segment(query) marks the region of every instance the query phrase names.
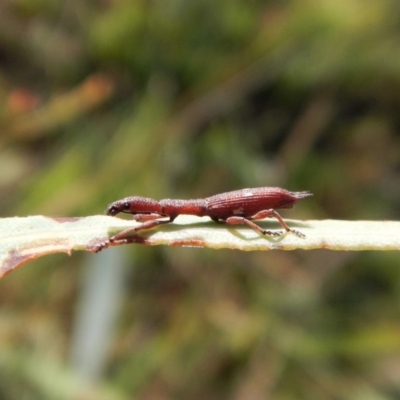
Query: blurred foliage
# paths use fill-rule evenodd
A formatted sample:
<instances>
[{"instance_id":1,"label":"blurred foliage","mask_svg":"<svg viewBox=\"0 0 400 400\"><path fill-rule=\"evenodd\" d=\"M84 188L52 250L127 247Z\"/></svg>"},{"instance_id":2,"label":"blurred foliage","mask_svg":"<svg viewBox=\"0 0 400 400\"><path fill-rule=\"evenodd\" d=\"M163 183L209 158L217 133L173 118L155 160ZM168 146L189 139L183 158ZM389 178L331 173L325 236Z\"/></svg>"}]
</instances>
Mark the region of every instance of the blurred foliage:
<instances>
[{"instance_id":1,"label":"blurred foliage","mask_svg":"<svg viewBox=\"0 0 400 400\"><path fill-rule=\"evenodd\" d=\"M0 3L0 126L1 208L4 215L88 215L102 212L110 201L133 194L157 198L202 197L242 187L279 185L294 190L311 190L316 196L289 215L298 218L399 219L400 125L400 5L395 0L206 1L93 0L89 1L10 0ZM400 341L400 275L398 254L303 252L245 253L191 249L134 247L137 265L127 285L127 293L102 383L127 398L148 399L390 399L399 397ZM83 258L75 254L69 259L58 255L11 274L0 283L0 397L7 399L72 398L56 394L45 383L47 377L63 388L62 374L48 377L49 366L44 367L40 379L27 372L26 364L53 362L61 370L66 361L73 314Z\"/></svg>"}]
</instances>

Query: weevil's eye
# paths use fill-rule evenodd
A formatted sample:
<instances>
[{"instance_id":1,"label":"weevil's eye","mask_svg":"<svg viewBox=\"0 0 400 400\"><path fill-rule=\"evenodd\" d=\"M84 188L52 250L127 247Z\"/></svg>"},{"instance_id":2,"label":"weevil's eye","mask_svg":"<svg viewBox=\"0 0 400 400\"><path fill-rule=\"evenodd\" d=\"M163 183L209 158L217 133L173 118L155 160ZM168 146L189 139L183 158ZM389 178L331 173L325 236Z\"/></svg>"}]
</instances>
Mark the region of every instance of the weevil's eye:
<instances>
[{"instance_id":1,"label":"weevil's eye","mask_svg":"<svg viewBox=\"0 0 400 400\"><path fill-rule=\"evenodd\" d=\"M130 208L130 204L129 202L125 202L124 204L123 202L123 209L124 211L128 211Z\"/></svg>"}]
</instances>

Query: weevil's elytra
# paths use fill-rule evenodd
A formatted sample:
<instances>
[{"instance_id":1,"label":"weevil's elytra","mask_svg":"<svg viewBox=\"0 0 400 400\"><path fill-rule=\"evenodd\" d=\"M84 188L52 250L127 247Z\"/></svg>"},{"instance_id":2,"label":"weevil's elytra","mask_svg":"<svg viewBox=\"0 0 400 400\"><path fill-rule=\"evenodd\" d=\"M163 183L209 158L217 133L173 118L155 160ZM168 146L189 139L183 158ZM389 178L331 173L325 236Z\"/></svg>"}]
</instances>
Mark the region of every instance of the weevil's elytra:
<instances>
[{"instance_id":1,"label":"weevil's elytra","mask_svg":"<svg viewBox=\"0 0 400 400\"><path fill-rule=\"evenodd\" d=\"M304 238L304 234L288 227L284 220L276 210L286 208L292 208L298 201L312 196L313 194L307 191L293 192L277 187L263 187L243 189L219 194L203 199L184 200L176 199L164 199L159 201L149 198L135 196L116 201L110 204L107 209L107 214L113 216L121 212L133 215L134 219L143 223L137 227L128 229L115 235L98 247L98 251L112 243L126 243L131 242L126 237L141 230L150 229L159 225L172 222L179 215L209 216L213 221L226 223L232 225L245 224L260 234L274 236L281 236L281 232L265 230L252 221L271 217L276 218L284 230L292 233L299 237Z\"/></svg>"}]
</instances>

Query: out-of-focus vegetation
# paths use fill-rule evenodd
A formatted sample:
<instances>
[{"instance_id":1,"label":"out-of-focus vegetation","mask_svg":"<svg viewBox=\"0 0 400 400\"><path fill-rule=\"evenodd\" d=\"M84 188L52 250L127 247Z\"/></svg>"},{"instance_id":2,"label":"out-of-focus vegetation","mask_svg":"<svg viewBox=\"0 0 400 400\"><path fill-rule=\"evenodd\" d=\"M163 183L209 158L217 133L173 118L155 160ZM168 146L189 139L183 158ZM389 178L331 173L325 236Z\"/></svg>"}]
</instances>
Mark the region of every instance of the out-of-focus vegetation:
<instances>
[{"instance_id":1,"label":"out-of-focus vegetation","mask_svg":"<svg viewBox=\"0 0 400 400\"><path fill-rule=\"evenodd\" d=\"M109 0L76 1L10 0L0 3L0 179L2 216L33 215L81 216L101 213L109 202L131 194L153 197L202 197L243 187L274 186L313 191L314 197L289 214L291 218L398 219L400 198L400 5L394 0L183 1ZM400 397L400 270L398 253L272 252L241 252L131 246L136 265L126 283L126 292L103 377L94 387L104 395L103 386L122 398L151 399L390 399ZM67 364L73 317L84 259L75 253L72 257L52 256L23 268L0 281L0 397L6 399L40 399L71 398L72 385L55 373ZM87 393L85 398L101 398Z\"/></svg>"}]
</instances>

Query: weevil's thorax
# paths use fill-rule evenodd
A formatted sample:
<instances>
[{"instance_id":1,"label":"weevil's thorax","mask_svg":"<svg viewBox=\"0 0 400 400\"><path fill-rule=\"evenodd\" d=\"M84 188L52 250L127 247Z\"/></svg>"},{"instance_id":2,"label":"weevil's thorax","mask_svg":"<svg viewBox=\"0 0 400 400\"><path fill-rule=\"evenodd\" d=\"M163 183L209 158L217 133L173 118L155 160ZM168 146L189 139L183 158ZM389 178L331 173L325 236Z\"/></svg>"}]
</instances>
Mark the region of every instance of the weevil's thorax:
<instances>
[{"instance_id":1,"label":"weevil's thorax","mask_svg":"<svg viewBox=\"0 0 400 400\"><path fill-rule=\"evenodd\" d=\"M173 216L177 216L183 214L187 215L191 215L204 216L206 209L206 201L203 199L186 200L172 199L164 199L159 202L161 207L161 213L164 215Z\"/></svg>"}]
</instances>

